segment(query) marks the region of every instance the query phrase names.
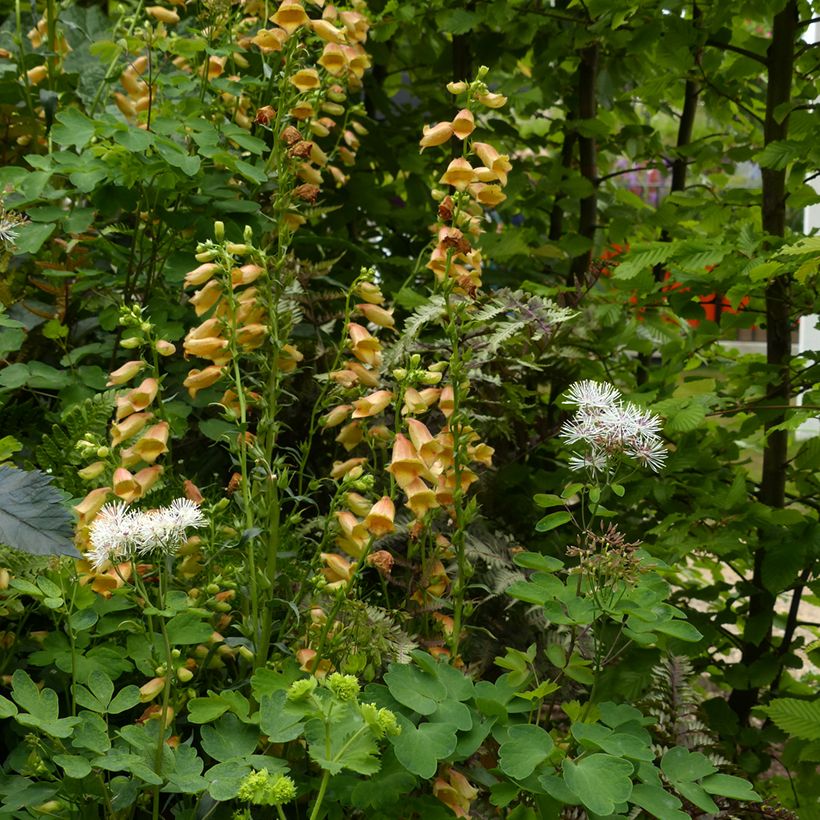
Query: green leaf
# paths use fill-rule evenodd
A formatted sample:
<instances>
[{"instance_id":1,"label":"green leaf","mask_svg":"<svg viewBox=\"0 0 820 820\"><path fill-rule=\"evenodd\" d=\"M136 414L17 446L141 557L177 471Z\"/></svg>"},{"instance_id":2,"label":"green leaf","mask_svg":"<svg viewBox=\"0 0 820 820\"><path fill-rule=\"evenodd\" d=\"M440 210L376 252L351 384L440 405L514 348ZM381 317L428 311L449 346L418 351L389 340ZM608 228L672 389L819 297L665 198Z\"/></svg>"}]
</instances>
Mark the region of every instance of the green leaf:
<instances>
[{"instance_id":1,"label":"green leaf","mask_svg":"<svg viewBox=\"0 0 820 820\"><path fill-rule=\"evenodd\" d=\"M0 543L33 555L68 555L79 558L79 553L72 543L73 529L71 516L62 504L62 496L58 490L51 486L52 477L38 471L22 471L0 464Z\"/></svg>"},{"instance_id":2,"label":"green leaf","mask_svg":"<svg viewBox=\"0 0 820 820\"><path fill-rule=\"evenodd\" d=\"M70 108L56 114L58 124L53 127L52 134L55 141L62 145L74 145L79 149L83 148L95 134L94 122L76 108Z\"/></svg>"},{"instance_id":3,"label":"green leaf","mask_svg":"<svg viewBox=\"0 0 820 820\"><path fill-rule=\"evenodd\" d=\"M63 769L68 777L79 779L86 777L91 772L92 768L90 762L84 757L77 755L59 754L54 756L53 761Z\"/></svg>"},{"instance_id":4,"label":"green leaf","mask_svg":"<svg viewBox=\"0 0 820 820\"><path fill-rule=\"evenodd\" d=\"M807 701L790 698L779 698L771 701L767 706L762 709L778 727L793 737L811 741L820 739L820 701Z\"/></svg>"},{"instance_id":5,"label":"green leaf","mask_svg":"<svg viewBox=\"0 0 820 820\"><path fill-rule=\"evenodd\" d=\"M539 532L546 532L556 528L566 523L572 519L571 513L565 510L549 514L538 521L534 529Z\"/></svg>"},{"instance_id":6,"label":"green leaf","mask_svg":"<svg viewBox=\"0 0 820 820\"><path fill-rule=\"evenodd\" d=\"M293 710L288 710L288 703L286 693L283 689L263 696L260 703L260 729L273 743L284 743L295 739L303 732L304 728L302 721L303 715Z\"/></svg>"},{"instance_id":7,"label":"green leaf","mask_svg":"<svg viewBox=\"0 0 820 820\"><path fill-rule=\"evenodd\" d=\"M717 814L719 810L717 806L708 794L704 790L701 786L696 783L688 781L681 781L672 784L675 790L684 798L695 805L703 811L712 814Z\"/></svg>"},{"instance_id":8,"label":"green leaf","mask_svg":"<svg viewBox=\"0 0 820 820\"><path fill-rule=\"evenodd\" d=\"M104 754L111 747L111 743L105 721L98 715L84 710L79 716L80 720L74 728L71 738L71 744L74 749L85 749L100 755Z\"/></svg>"},{"instance_id":9,"label":"green leaf","mask_svg":"<svg viewBox=\"0 0 820 820\"><path fill-rule=\"evenodd\" d=\"M674 784L685 781L694 781L718 771L714 766L701 752L692 752L682 747L673 747L665 752L661 761L661 769L668 779Z\"/></svg>"},{"instance_id":10,"label":"green leaf","mask_svg":"<svg viewBox=\"0 0 820 820\"><path fill-rule=\"evenodd\" d=\"M234 715L229 713L224 715L212 726L206 725L201 728L202 746L203 750L215 760L222 762L251 754L256 748L259 738L258 730L254 727L243 723Z\"/></svg>"},{"instance_id":11,"label":"green leaf","mask_svg":"<svg viewBox=\"0 0 820 820\"><path fill-rule=\"evenodd\" d=\"M342 710L335 710L330 725L326 725L325 720L318 718L308 721L304 728L304 735L308 742L308 754L321 767L334 775L345 769L351 770L364 775L374 774L379 769L378 746L371 730L367 727L358 711L348 705Z\"/></svg>"},{"instance_id":12,"label":"green leaf","mask_svg":"<svg viewBox=\"0 0 820 820\"><path fill-rule=\"evenodd\" d=\"M696 642L702 639L703 635L694 626L683 620L671 620L669 621L659 621L653 625L653 629L661 633L669 635L679 640L690 642Z\"/></svg>"},{"instance_id":13,"label":"green leaf","mask_svg":"<svg viewBox=\"0 0 820 820\"><path fill-rule=\"evenodd\" d=\"M637 244L631 247L629 251L624 255L615 270L614 278L624 280L632 279L644 270L666 261L673 252L673 243L654 242Z\"/></svg>"},{"instance_id":14,"label":"green leaf","mask_svg":"<svg viewBox=\"0 0 820 820\"><path fill-rule=\"evenodd\" d=\"M162 791L167 793L198 794L204 791L208 787L208 782L202 775L204 764L194 748L188 745L180 745L173 753L171 771L163 771L168 781Z\"/></svg>"},{"instance_id":15,"label":"green leaf","mask_svg":"<svg viewBox=\"0 0 820 820\"><path fill-rule=\"evenodd\" d=\"M217 695L209 695L211 696L195 698L187 702L187 706L189 715L188 718L191 723L200 724L210 723L229 710L229 704Z\"/></svg>"},{"instance_id":16,"label":"green leaf","mask_svg":"<svg viewBox=\"0 0 820 820\"><path fill-rule=\"evenodd\" d=\"M552 753L554 746L551 736L542 728L534 725L511 726L507 733L507 739L500 746L499 768L510 777L517 780L521 780L529 776Z\"/></svg>"},{"instance_id":17,"label":"green leaf","mask_svg":"<svg viewBox=\"0 0 820 820\"><path fill-rule=\"evenodd\" d=\"M384 677L384 681L393 697L396 701L422 715L431 715L437 710L439 702L445 699L447 692L446 687L437 679L414 665L392 663Z\"/></svg>"},{"instance_id":18,"label":"green leaf","mask_svg":"<svg viewBox=\"0 0 820 820\"><path fill-rule=\"evenodd\" d=\"M17 708L13 702L3 696L0 696L0 719L3 719L13 717L17 714Z\"/></svg>"},{"instance_id":19,"label":"green leaf","mask_svg":"<svg viewBox=\"0 0 820 820\"><path fill-rule=\"evenodd\" d=\"M739 777L718 773L704 778L700 783L701 787L708 793L746 802L760 802L761 798L753 789L749 782Z\"/></svg>"},{"instance_id":20,"label":"green leaf","mask_svg":"<svg viewBox=\"0 0 820 820\"><path fill-rule=\"evenodd\" d=\"M633 785L631 779L633 767L628 761L606 754L595 754L573 761L566 758L563 763L563 778L569 788L591 812L605 816L612 814L617 804L624 803L629 799Z\"/></svg>"},{"instance_id":21,"label":"green leaf","mask_svg":"<svg viewBox=\"0 0 820 820\"><path fill-rule=\"evenodd\" d=\"M541 508L546 509L558 506L565 507L565 501L559 495L553 494L544 494L542 493L534 495L533 500L536 505Z\"/></svg>"},{"instance_id":22,"label":"green leaf","mask_svg":"<svg viewBox=\"0 0 820 820\"><path fill-rule=\"evenodd\" d=\"M522 552L513 556L513 560L516 565L524 568L543 571L544 572L554 572L562 568L565 564L560 559L536 553L528 552Z\"/></svg>"},{"instance_id":23,"label":"green leaf","mask_svg":"<svg viewBox=\"0 0 820 820\"><path fill-rule=\"evenodd\" d=\"M457 744L456 727L441 723L423 723L417 727L409 720L402 715L396 715L402 730L400 735L390 737L397 759L410 772L425 779L432 778L435 774L439 761L446 758L455 750Z\"/></svg>"},{"instance_id":24,"label":"green leaf","mask_svg":"<svg viewBox=\"0 0 820 820\"><path fill-rule=\"evenodd\" d=\"M476 26L480 19L479 15L475 12L460 8L454 8L440 12L436 17L436 21L440 31L458 35L465 34Z\"/></svg>"},{"instance_id":25,"label":"green leaf","mask_svg":"<svg viewBox=\"0 0 820 820\"><path fill-rule=\"evenodd\" d=\"M17 705L27 712L17 714L17 723L37 729L55 738L67 738L71 736L73 727L81 720L76 717L60 719L57 694L52 689L43 689L41 692L28 675L23 671L19 669L14 672L12 679L12 696Z\"/></svg>"},{"instance_id":26,"label":"green leaf","mask_svg":"<svg viewBox=\"0 0 820 820\"><path fill-rule=\"evenodd\" d=\"M186 645L202 643L208 641L213 633L213 629L210 625L203 621L201 617L191 612L183 612L171 619L167 625L168 637L171 645Z\"/></svg>"},{"instance_id":27,"label":"green leaf","mask_svg":"<svg viewBox=\"0 0 820 820\"><path fill-rule=\"evenodd\" d=\"M119 691L113 698L108 706L107 712L110 714L119 714L132 708L140 702L140 692L138 687L134 685L128 685Z\"/></svg>"},{"instance_id":28,"label":"green leaf","mask_svg":"<svg viewBox=\"0 0 820 820\"><path fill-rule=\"evenodd\" d=\"M56 227L54 224L28 222L20 227L17 240L15 242L15 253L19 254L28 253L33 254L40 250L43 244L54 231Z\"/></svg>"},{"instance_id":29,"label":"green leaf","mask_svg":"<svg viewBox=\"0 0 820 820\"><path fill-rule=\"evenodd\" d=\"M642 784L635 784L628 800L661 820L688 820L689 816L679 810L682 804L680 800L660 787Z\"/></svg>"}]
</instances>

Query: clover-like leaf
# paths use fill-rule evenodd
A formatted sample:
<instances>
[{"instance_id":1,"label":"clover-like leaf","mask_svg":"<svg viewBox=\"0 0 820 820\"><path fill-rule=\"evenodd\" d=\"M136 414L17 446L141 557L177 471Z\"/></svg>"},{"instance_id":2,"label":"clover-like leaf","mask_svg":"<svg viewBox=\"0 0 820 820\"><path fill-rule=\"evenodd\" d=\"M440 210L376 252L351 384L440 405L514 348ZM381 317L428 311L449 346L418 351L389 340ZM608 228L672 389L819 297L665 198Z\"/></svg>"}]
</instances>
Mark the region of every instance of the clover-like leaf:
<instances>
[{"instance_id":1,"label":"clover-like leaf","mask_svg":"<svg viewBox=\"0 0 820 820\"><path fill-rule=\"evenodd\" d=\"M499 768L510 777L517 780L521 780L529 776L552 753L554 746L551 736L541 727L533 725L521 725L510 727L507 733L507 738L500 746Z\"/></svg>"},{"instance_id":2,"label":"clover-like leaf","mask_svg":"<svg viewBox=\"0 0 820 820\"><path fill-rule=\"evenodd\" d=\"M616 805L626 802L629 798L633 787L631 779L633 768L628 761L606 754L594 754L574 761L567 759L563 761L563 779L568 787L590 811L596 814L606 816L614 813Z\"/></svg>"},{"instance_id":3,"label":"clover-like leaf","mask_svg":"<svg viewBox=\"0 0 820 820\"><path fill-rule=\"evenodd\" d=\"M423 778L428 779L433 777L438 767L438 761L445 759L455 750L457 744L456 727L445 723L423 723L417 727L409 720L401 715L397 715L397 719L402 729L401 735L390 737L397 759L407 770Z\"/></svg>"}]
</instances>

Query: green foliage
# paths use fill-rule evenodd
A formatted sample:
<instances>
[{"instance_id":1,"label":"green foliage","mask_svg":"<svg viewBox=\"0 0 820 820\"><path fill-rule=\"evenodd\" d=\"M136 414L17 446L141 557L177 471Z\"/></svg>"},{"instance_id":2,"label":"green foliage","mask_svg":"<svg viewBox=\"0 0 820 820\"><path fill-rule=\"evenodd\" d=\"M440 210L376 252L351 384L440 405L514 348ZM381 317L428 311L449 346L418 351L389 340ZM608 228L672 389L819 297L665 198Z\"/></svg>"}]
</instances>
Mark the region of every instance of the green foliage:
<instances>
[{"instance_id":1,"label":"green foliage","mask_svg":"<svg viewBox=\"0 0 820 820\"><path fill-rule=\"evenodd\" d=\"M63 495L51 485L52 478L39 471L24 471L0 464L0 543L34 555L79 555L71 541L72 532L70 515L65 507Z\"/></svg>"}]
</instances>

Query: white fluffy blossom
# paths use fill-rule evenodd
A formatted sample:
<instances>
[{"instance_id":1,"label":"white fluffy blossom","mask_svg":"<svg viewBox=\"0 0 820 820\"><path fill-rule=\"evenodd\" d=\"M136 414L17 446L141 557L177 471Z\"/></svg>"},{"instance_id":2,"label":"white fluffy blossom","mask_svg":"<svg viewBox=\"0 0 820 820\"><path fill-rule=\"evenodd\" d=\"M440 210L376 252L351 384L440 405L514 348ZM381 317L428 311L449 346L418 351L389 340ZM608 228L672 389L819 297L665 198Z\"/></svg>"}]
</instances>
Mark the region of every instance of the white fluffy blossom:
<instances>
[{"instance_id":1,"label":"white fluffy blossom","mask_svg":"<svg viewBox=\"0 0 820 820\"><path fill-rule=\"evenodd\" d=\"M624 402L618 389L609 384L587 380L572 384L567 394L567 402L576 406L577 410L574 416L563 424L559 435L569 446L582 445L582 452L573 453L568 466L576 470L586 470L593 473L605 472L613 459L623 455L638 462L643 466L658 472L664 466L667 450L660 436L663 421L660 417L630 402Z\"/></svg>"},{"instance_id":2,"label":"white fluffy blossom","mask_svg":"<svg viewBox=\"0 0 820 820\"><path fill-rule=\"evenodd\" d=\"M206 524L206 519L195 503L185 499L177 499L166 507L144 511L128 509L122 502L104 505L90 526L90 539L91 549L86 556L97 571L108 562L114 563L134 557L156 553L174 554L187 536L186 530L200 528Z\"/></svg>"}]
</instances>

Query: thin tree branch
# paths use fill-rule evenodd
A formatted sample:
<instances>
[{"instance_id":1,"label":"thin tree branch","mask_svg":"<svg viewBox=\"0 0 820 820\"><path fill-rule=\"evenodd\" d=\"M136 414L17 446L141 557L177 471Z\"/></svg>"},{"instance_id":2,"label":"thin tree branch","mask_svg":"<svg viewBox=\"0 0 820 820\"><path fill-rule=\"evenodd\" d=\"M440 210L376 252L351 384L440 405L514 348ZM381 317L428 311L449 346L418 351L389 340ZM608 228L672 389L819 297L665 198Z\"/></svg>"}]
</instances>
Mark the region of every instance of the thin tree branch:
<instances>
[{"instance_id":1,"label":"thin tree branch","mask_svg":"<svg viewBox=\"0 0 820 820\"><path fill-rule=\"evenodd\" d=\"M754 60L766 66L766 60L765 56L760 55L748 49L728 43L721 42L711 39L707 39L706 45L720 49L730 51Z\"/></svg>"}]
</instances>

